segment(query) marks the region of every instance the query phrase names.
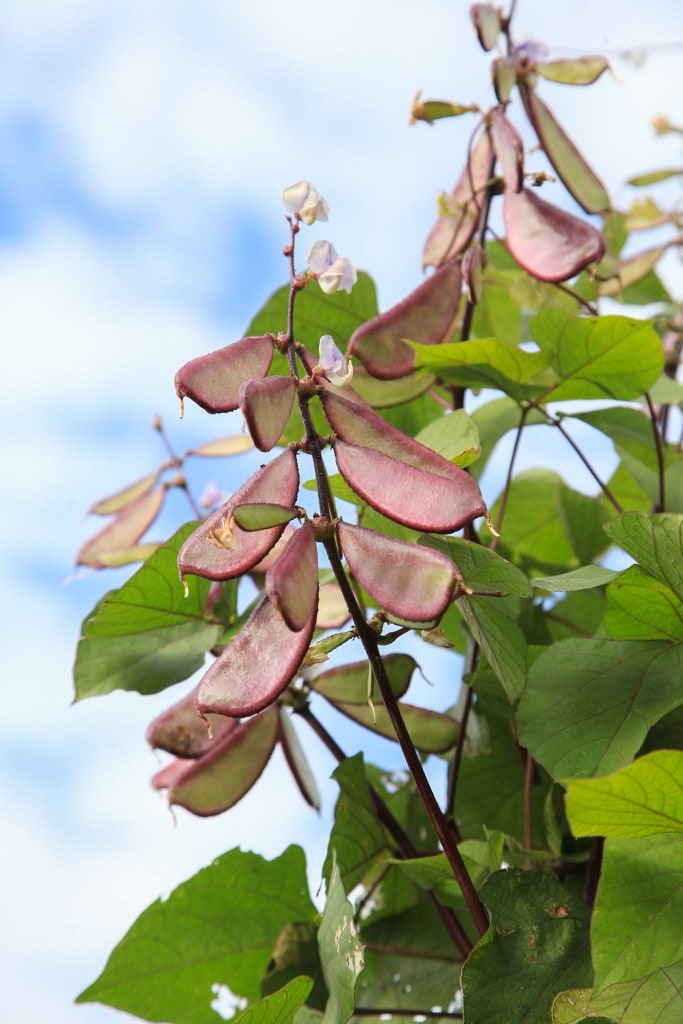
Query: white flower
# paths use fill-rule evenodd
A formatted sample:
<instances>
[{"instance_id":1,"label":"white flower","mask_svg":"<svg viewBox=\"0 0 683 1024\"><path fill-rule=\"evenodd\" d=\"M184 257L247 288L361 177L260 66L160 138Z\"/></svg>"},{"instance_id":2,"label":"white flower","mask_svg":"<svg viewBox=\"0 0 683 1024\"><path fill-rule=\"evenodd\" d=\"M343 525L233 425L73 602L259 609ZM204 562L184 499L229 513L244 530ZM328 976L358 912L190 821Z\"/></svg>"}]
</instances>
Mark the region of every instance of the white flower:
<instances>
[{"instance_id":1,"label":"white flower","mask_svg":"<svg viewBox=\"0 0 683 1024\"><path fill-rule=\"evenodd\" d=\"M329 206L323 197L318 193L309 181L301 181L283 190L282 195L283 202L287 211L295 215L301 220L308 225L312 224L315 220L328 221Z\"/></svg>"},{"instance_id":2,"label":"white flower","mask_svg":"<svg viewBox=\"0 0 683 1024\"><path fill-rule=\"evenodd\" d=\"M329 269L318 277L318 282L320 286L326 294L331 294L339 290L343 291L350 292L357 279L357 273L355 268L349 259L344 257L336 260Z\"/></svg>"},{"instance_id":3,"label":"white flower","mask_svg":"<svg viewBox=\"0 0 683 1024\"><path fill-rule=\"evenodd\" d=\"M357 279L357 273L351 261L344 257L340 257L334 245L328 241L320 240L312 245L307 258L312 274L318 281L323 291L328 294L332 294L339 290L350 292Z\"/></svg>"},{"instance_id":4,"label":"white flower","mask_svg":"<svg viewBox=\"0 0 683 1024\"><path fill-rule=\"evenodd\" d=\"M321 336L319 347L319 364L315 367L313 372L323 374L330 383L340 387L349 383L353 376L353 367L350 361L346 360L330 335Z\"/></svg>"}]
</instances>

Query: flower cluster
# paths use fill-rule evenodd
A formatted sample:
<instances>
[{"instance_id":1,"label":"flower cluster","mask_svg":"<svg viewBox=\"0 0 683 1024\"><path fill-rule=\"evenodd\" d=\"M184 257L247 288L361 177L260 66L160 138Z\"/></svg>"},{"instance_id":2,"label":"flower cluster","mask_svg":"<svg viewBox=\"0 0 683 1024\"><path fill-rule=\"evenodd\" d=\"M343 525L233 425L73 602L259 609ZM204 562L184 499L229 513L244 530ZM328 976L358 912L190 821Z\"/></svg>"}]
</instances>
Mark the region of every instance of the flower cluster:
<instances>
[{"instance_id":1,"label":"flower cluster","mask_svg":"<svg viewBox=\"0 0 683 1024\"><path fill-rule=\"evenodd\" d=\"M356 269L348 258L340 256L332 243L325 240L317 240L310 248L307 259L310 268L309 276L316 280L325 293L332 294L340 290L350 292L357 279ZM329 207L326 201L309 181L302 181L283 190L282 197L285 209L297 219L309 226L317 220L328 221Z\"/></svg>"}]
</instances>

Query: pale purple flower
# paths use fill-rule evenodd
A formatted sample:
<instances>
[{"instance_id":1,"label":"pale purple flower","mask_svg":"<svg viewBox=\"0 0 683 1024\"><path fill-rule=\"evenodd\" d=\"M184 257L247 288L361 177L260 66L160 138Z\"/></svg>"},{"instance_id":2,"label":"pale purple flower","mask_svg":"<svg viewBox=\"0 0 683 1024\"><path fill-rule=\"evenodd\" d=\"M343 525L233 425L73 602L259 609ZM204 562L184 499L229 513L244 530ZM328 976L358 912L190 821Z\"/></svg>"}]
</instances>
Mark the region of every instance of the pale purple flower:
<instances>
[{"instance_id":1,"label":"pale purple flower","mask_svg":"<svg viewBox=\"0 0 683 1024\"><path fill-rule=\"evenodd\" d=\"M315 220L328 221L329 206L323 197L318 193L309 181L301 181L283 190L282 195L283 202L287 211L295 215L306 224L310 226Z\"/></svg>"},{"instance_id":2,"label":"pale purple flower","mask_svg":"<svg viewBox=\"0 0 683 1024\"><path fill-rule=\"evenodd\" d=\"M328 294L332 294L339 290L350 292L357 279L357 272L350 260L345 257L340 257L334 245L328 241L320 240L312 245L307 257L312 274L318 281L323 291Z\"/></svg>"},{"instance_id":3,"label":"pale purple flower","mask_svg":"<svg viewBox=\"0 0 683 1024\"><path fill-rule=\"evenodd\" d=\"M353 376L353 367L350 361L346 360L330 335L321 336L319 347L319 362L312 372L324 375L328 381L336 386L342 387L350 382Z\"/></svg>"}]
</instances>

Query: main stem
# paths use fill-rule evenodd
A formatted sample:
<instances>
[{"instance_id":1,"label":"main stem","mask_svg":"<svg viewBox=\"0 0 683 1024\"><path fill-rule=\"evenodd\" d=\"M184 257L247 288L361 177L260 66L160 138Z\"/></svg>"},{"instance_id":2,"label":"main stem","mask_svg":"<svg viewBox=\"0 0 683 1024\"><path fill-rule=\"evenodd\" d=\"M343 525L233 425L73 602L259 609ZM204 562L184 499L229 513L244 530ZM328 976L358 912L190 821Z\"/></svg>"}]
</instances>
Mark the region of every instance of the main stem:
<instances>
[{"instance_id":1,"label":"main stem","mask_svg":"<svg viewBox=\"0 0 683 1024\"><path fill-rule=\"evenodd\" d=\"M361 642L365 651L397 739L425 809L462 893L476 929L483 936L488 929L489 923L474 886L460 854L454 837L430 785L391 688L379 650L376 633L368 624L360 608L341 561L335 539L323 540L323 545ZM331 507L319 436L314 426L306 396L298 392L298 404L305 430L307 444L313 463L322 517L329 519ZM294 307L296 295L302 285L296 276L294 256L295 240L299 225L291 218L291 242L285 251L289 261L291 283L287 317L286 351L291 372L296 376L296 358L294 348Z\"/></svg>"}]
</instances>

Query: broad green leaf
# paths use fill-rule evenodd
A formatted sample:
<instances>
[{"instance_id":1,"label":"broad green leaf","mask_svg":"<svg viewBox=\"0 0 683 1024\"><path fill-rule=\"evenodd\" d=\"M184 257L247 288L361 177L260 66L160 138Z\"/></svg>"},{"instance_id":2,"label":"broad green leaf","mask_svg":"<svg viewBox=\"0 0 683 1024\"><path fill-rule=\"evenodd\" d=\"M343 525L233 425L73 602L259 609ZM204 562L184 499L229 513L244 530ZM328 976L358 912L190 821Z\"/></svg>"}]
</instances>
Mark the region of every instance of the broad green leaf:
<instances>
[{"instance_id":1,"label":"broad green leaf","mask_svg":"<svg viewBox=\"0 0 683 1024\"><path fill-rule=\"evenodd\" d=\"M612 441L624 467L647 493L651 503L658 503L660 498L660 472L651 419L638 410L621 406L579 414L575 417L580 419L606 434ZM668 511L677 512L683 508L679 481L675 478L683 466L683 460L676 446L667 443L664 448L666 502Z\"/></svg>"},{"instance_id":2,"label":"broad green leaf","mask_svg":"<svg viewBox=\"0 0 683 1024\"><path fill-rule=\"evenodd\" d=\"M455 879L445 854L436 855L398 861L393 862L424 890L434 891L442 902L460 912L466 913L466 905L459 886ZM463 860L470 876L476 886L480 885L487 873L487 868L479 865L463 853Z\"/></svg>"},{"instance_id":3,"label":"broad green leaf","mask_svg":"<svg viewBox=\"0 0 683 1024\"><path fill-rule=\"evenodd\" d=\"M515 295L510 294L514 284L526 276L517 265L514 271L500 271L487 266L484 272L484 287L481 301L476 306L472 324L472 337L481 339L496 338L509 345L516 345L521 341L522 323L522 308Z\"/></svg>"},{"instance_id":4,"label":"broad green leaf","mask_svg":"<svg viewBox=\"0 0 683 1024\"><path fill-rule=\"evenodd\" d=\"M104 694L117 689L154 693L187 678L203 665L206 653L216 642L222 631L221 626L206 616L205 607L210 584L208 580L194 578L188 579L188 598L183 597L183 588L178 579L176 560L180 546L196 528L196 522L184 526L165 544L158 548L145 564L118 590L107 595L83 623L74 672L76 699Z\"/></svg>"},{"instance_id":5,"label":"broad green leaf","mask_svg":"<svg viewBox=\"0 0 683 1024\"><path fill-rule=\"evenodd\" d=\"M308 894L303 851L294 845L271 863L254 854L232 849L175 889L167 899L156 901L142 913L112 953L102 975L78 997L77 1002L101 1002L151 1021L169 1021L175 1024L216 1024L217 1015L211 1008L215 986L227 985L233 993L253 1001L260 997L259 984L280 931L290 921L314 920L316 912Z\"/></svg>"},{"instance_id":6,"label":"broad green leaf","mask_svg":"<svg viewBox=\"0 0 683 1024\"><path fill-rule=\"evenodd\" d=\"M335 808L335 817L330 836L327 856L323 872L325 878L330 881L336 864L336 870L349 892L367 876L376 860L386 850L386 839L371 802L363 761L363 755L359 753L342 761L332 774L341 789Z\"/></svg>"},{"instance_id":7,"label":"broad green leaf","mask_svg":"<svg viewBox=\"0 0 683 1024\"><path fill-rule=\"evenodd\" d=\"M602 623L607 600L601 591L589 590L570 593L562 600L556 602L545 613L546 625L553 641L575 637L591 638Z\"/></svg>"},{"instance_id":8,"label":"broad green leaf","mask_svg":"<svg viewBox=\"0 0 683 1024\"><path fill-rule=\"evenodd\" d=\"M619 577L620 572L595 565L588 565L559 575L533 578L530 582L535 589L566 593L586 590L606 585Z\"/></svg>"},{"instance_id":9,"label":"broad green leaf","mask_svg":"<svg viewBox=\"0 0 683 1024\"><path fill-rule=\"evenodd\" d=\"M298 1010L305 1002L313 986L312 978L301 976L295 978L279 990L251 1005L248 1009L232 1018L235 1024L289 1024Z\"/></svg>"},{"instance_id":10,"label":"broad green leaf","mask_svg":"<svg viewBox=\"0 0 683 1024\"><path fill-rule=\"evenodd\" d=\"M511 345L506 345L494 338L476 340L435 346L427 346L410 343L415 352L416 367L435 373L444 380L460 386L475 388L493 388L501 391L516 399L537 395L544 390L542 385L529 383L548 365L548 358L543 352L529 352Z\"/></svg>"},{"instance_id":11,"label":"broad green leaf","mask_svg":"<svg viewBox=\"0 0 683 1024\"><path fill-rule=\"evenodd\" d=\"M514 837L523 843L524 799L524 767L508 720L497 717L487 711L492 702L487 696L481 703L484 710L481 717L482 728L488 727L488 748L473 756L464 758L460 767L459 781L453 811L463 839L482 839L482 826ZM539 848L544 841L543 808L549 785L544 784L533 787L533 844Z\"/></svg>"},{"instance_id":12,"label":"broad green leaf","mask_svg":"<svg viewBox=\"0 0 683 1024\"><path fill-rule=\"evenodd\" d=\"M475 423L465 410L459 409L430 423L416 435L416 440L455 464L464 468L476 461L480 453L479 437Z\"/></svg>"},{"instance_id":13,"label":"broad green leaf","mask_svg":"<svg viewBox=\"0 0 683 1024\"><path fill-rule=\"evenodd\" d=\"M516 621L511 617L506 603L509 599L464 596L459 599L458 606L472 635L482 649L501 684L509 701L513 703L518 699L524 688L527 666L527 644L523 633Z\"/></svg>"},{"instance_id":14,"label":"broad green leaf","mask_svg":"<svg viewBox=\"0 0 683 1024\"><path fill-rule=\"evenodd\" d=\"M323 1019L323 1024L347 1024L355 1008L355 993L356 983L364 965L363 945L359 938L354 919L353 907L347 898L342 884L338 865L333 861L332 869L328 882L327 898L318 935L321 962L329 996Z\"/></svg>"},{"instance_id":15,"label":"broad green leaf","mask_svg":"<svg viewBox=\"0 0 683 1024\"><path fill-rule=\"evenodd\" d=\"M515 595L521 597L532 597L531 583L526 575L514 565L503 558L496 552L477 543L454 537L436 537L432 535L424 535L419 539L419 543L432 547L448 555L456 564L467 586L478 593L489 592L495 595Z\"/></svg>"},{"instance_id":16,"label":"broad green leaf","mask_svg":"<svg viewBox=\"0 0 683 1024\"><path fill-rule=\"evenodd\" d=\"M657 750L644 756L612 775L599 779L567 781L566 809L573 833L577 836L601 835L609 837L636 838L663 833L683 832L683 752L675 750Z\"/></svg>"},{"instance_id":17,"label":"broad green leaf","mask_svg":"<svg viewBox=\"0 0 683 1024\"><path fill-rule=\"evenodd\" d=\"M591 989L573 990L559 994L553 1006L553 1024L602 1024L603 1020L619 1024L654 1024L679 1024L683 1015L683 959L676 964L653 972L645 977L632 982L619 983L607 987L595 997Z\"/></svg>"},{"instance_id":18,"label":"broad green leaf","mask_svg":"<svg viewBox=\"0 0 683 1024\"><path fill-rule=\"evenodd\" d=\"M566 988L589 984L591 979L589 943L589 909L583 902L568 891L550 873L510 869L493 873L484 884L479 894L491 914L491 929L474 949L464 966L462 974L464 1004L468 1021L490 1024L547 1024L554 995Z\"/></svg>"},{"instance_id":19,"label":"broad green leaf","mask_svg":"<svg viewBox=\"0 0 683 1024\"><path fill-rule=\"evenodd\" d=\"M606 547L602 525L605 519L605 512L599 501L571 490L557 474L547 469L533 469L522 472L513 480L508 492L508 499L498 547L499 552L531 575L562 573L590 562ZM491 509L491 518L496 524L500 506L500 499Z\"/></svg>"},{"instance_id":20,"label":"broad green leaf","mask_svg":"<svg viewBox=\"0 0 683 1024\"><path fill-rule=\"evenodd\" d=\"M593 959L595 970L594 992L598 993L612 985L624 982L631 982L678 963L683 956L683 835L663 833L656 836L624 839L610 838L606 841L601 876L595 907L592 928Z\"/></svg>"},{"instance_id":21,"label":"broad green leaf","mask_svg":"<svg viewBox=\"0 0 683 1024\"><path fill-rule=\"evenodd\" d=\"M302 342L317 356L321 336L331 334L337 344L342 349L355 329L378 312L375 286L370 276L361 271L351 293L339 291L328 296L313 280L296 295L296 340ZM257 334L271 332L276 334L286 329L290 287L288 283L273 293L251 322L247 334ZM287 372L275 361L271 371L276 373Z\"/></svg>"},{"instance_id":22,"label":"broad green leaf","mask_svg":"<svg viewBox=\"0 0 683 1024\"><path fill-rule=\"evenodd\" d=\"M470 470L472 474L476 479L480 478L497 442L506 434L520 425L522 411L518 403L508 396L494 399L480 406L472 412L472 419L478 431L481 450L480 457ZM532 410L525 421L527 426L537 423L547 423L546 419L538 410Z\"/></svg>"},{"instance_id":23,"label":"broad green leaf","mask_svg":"<svg viewBox=\"0 0 683 1024\"><path fill-rule=\"evenodd\" d=\"M663 513L653 515L635 511L622 514L604 525L604 529L612 541L620 546L648 572L671 589L679 599L683 601L683 515Z\"/></svg>"},{"instance_id":24,"label":"broad green leaf","mask_svg":"<svg viewBox=\"0 0 683 1024\"><path fill-rule=\"evenodd\" d=\"M607 593L607 606L604 623L606 634L615 639L661 639L676 642L683 641L683 604L667 586L636 565L631 567L610 584Z\"/></svg>"},{"instance_id":25,"label":"broad green leaf","mask_svg":"<svg viewBox=\"0 0 683 1024\"><path fill-rule=\"evenodd\" d=\"M317 938L318 924L312 921L298 922L288 922L277 937L268 966L268 970L261 980L261 997L272 995L295 979L305 976L312 981L313 987L306 999L307 1008L314 1008L322 1012L327 1001L327 992L322 974Z\"/></svg>"},{"instance_id":26,"label":"broad green leaf","mask_svg":"<svg viewBox=\"0 0 683 1024\"><path fill-rule=\"evenodd\" d=\"M392 1012L392 1021L398 1024L409 1024L413 1019L410 1009L416 1007L448 1006L457 991L461 958L431 901L424 894L417 905L362 927L362 936L367 945L365 954L366 967L357 984L357 1005L364 1008L381 1007ZM477 939L469 927L467 917L461 922L472 939ZM398 876L409 885L405 875Z\"/></svg>"},{"instance_id":27,"label":"broad green leaf","mask_svg":"<svg viewBox=\"0 0 683 1024\"><path fill-rule=\"evenodd\" d=\"M518 711L519 740L554 778L583 778L608 774L630 762L640 747L650 726L683 700L680 649L662 641L632 641L567 639L554 644L540 655L531 666Z\"/></svg>"},{"instance_id":28,"label":"broad green leaf","mask_svg":"<svg viewBox=\"0 0 683 1024\"><path fill-rule=\"evenodd\" d=\"M663 368L663 354L661 342L651 324L621 316L603 316L583 319L571 316L559 309L541 312L531 323L532 336L550 362L560 379L550 393L551 400L609 398L620 400L638 399L658 378Z\"/></svg>"},{"instance_id":29,"label":"broad green leaf","mask_svg":"<svg viewBox=\"0 0 683 1024\"><path fill-rule=\"evenodd\" d=\"M654 404L677 404L683 402L683 384L679 381L673 379L666 374L662 374L655 383L649 390L650 396Z\"/></svg>"}]
</instances>

